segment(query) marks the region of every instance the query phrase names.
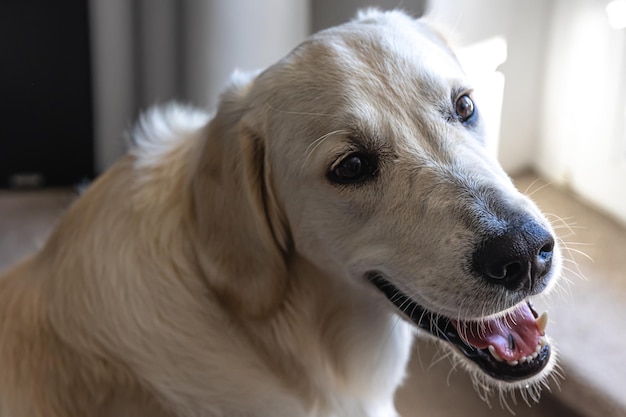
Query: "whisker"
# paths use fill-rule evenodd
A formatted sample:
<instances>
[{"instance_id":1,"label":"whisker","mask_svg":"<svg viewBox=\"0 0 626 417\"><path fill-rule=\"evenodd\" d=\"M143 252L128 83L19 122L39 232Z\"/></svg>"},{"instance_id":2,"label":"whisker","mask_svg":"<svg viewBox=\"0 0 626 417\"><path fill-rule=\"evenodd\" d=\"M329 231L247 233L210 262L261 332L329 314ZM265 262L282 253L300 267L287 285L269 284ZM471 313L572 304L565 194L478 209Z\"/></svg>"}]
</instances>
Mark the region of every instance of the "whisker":
<instances>
[{"instance_id":1,"label":"whisker","mask_svg":"<svg viewBox=\"0 0 626 417\"><path fill-rule=\"evenodd\" d=\"M535 190L529 193L528 191L536 182L541 181L541 179L537 179L531 183L524 194L525 194L529 197L532 197L533 195L551 185L552 185L552 182L547 182Z\"/></svg>"},{"instance_id":2,"label":"whisker","mask_svg":"<svg viewBox=\"0 0 626 417\"><path fill-rule=\"evenodd\" d=\"M523 193L523 194L528 195L529 195L530 190L534 185L543 180L540 178L536 178L536 179L532 181L530 185L528 185Z\"/></svg>"},{"instance_id":3,"label":"whisker","mask_svg":"<svg viewBox=\"0 0 626 417\"><path fill-rule=\"evenodd\" d=\"M588 260L593 263L595 263L594 259L590 256L584 252L580 250L573 248L569 247L565 247L568 252L572 252L580 255L584 257Z\"/></svg>"},{"instance_id":4,"label":"whisker","mask_svg":"<svg viewBox=\"0 0 626 417\"><path fill-rule=\"evenodd\" d=\"M569 242L562 241L561 243L566 246L576 245L581 246L587 246L591 247L595 245L591 243L577 242Z\"/></svg>"},{"instance_id":5,"label":"whisker","mask_svg":"<svg viewBox=\"0 0 626 417\"><path fill-rule=\"evenodd\" d=\"M504 408L505 409L510 413L513 415L517 415L515 413L509 404L506 399L506 393L504 390L500 390L499 394L500 400L500 407ZM513 404L517 405L517 401L515 399L515 392L511 393L511 398L513 402ZM524 391L520 391L522 396L527 403L525 394L524 396Z\"/></svg>"},{"instance_id":6,"label":"whisker","mask_svg":"<svg viewBox=\"0 0 626 417\"><path fill-rule=\"evenodd\" d=\"M578 278L582 280L586 280L586 278L580 271L564 266L563 265L563 270ZM562 278L563 280L572 284L572 281L567 278L568 277L563 276Z\"/></svg>"},{"instance_id":7,"label":"whisker","mask_svg":"<svg viewBox=\"0 0 626 417\"><path fill-rule=\"evenodd\" d=\"M305 158L301 168L304 168L307 164L309 159L318 147L327 139L335 135L342 134L346 134L350 132L346 130L341 129L339 130L332 131L321 136L316 139L306 148L305 153Z\"/></svg>"},{"instance_id":8,"label":"whisker","mask_svg":"<svg viewBox=\"0 0 626 417\"><path fill-rule=\"evenodd\" d=\"M456 370L458 365L458 361L452 361L452 365L451 368L448 373L446 378L446 382L447 386L449 386L451 385L450 380L451 376Z\"/></svg>"},{"instance_id":9,"label":"whisker","mask_svg":"<svg viewBox=\"0 0 626 417\"><path fill-rule=\"evenodd\" d=\"M433 358L431 362L431 363L427 369L427 371L429 371L436 365L442 361L448 358L453 354L449 351L441 349L438 349L435 356Z\"/></svg>"}]
</instances>

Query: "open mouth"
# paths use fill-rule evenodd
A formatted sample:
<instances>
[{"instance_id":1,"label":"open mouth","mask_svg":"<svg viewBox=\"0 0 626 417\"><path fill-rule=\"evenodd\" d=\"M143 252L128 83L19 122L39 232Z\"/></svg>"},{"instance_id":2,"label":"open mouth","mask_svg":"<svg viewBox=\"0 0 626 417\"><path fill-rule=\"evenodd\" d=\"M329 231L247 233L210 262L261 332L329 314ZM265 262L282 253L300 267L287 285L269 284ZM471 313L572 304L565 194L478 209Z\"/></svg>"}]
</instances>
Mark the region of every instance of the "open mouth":
<instances>
[{"instance_id":1,"label":"open mouth","mask_svg":"<svg viewBox=\"0 0 626 417\"><path fill-rule=\"evenodd\" d=\"M369 279L399 310L419 327L442 340L451 344L489 376L502 381L513 382L525 380L539 374L549 362L551 351L545 332L547 321L547 312L539 316L530 303L522 303L502 316L478 321L461 321L444 317L429 311L418 304L385 279L378 274L372 274Z\"/></svg>"}]
</instances>

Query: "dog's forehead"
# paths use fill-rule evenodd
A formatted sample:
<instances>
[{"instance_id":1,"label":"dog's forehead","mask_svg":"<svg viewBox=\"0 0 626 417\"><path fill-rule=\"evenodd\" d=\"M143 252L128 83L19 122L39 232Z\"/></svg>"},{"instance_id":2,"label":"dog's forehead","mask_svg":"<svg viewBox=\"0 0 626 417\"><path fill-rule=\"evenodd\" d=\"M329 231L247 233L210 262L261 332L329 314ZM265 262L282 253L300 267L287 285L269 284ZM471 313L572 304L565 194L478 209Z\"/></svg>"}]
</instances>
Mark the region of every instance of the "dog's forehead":
<instances>
[{"instance_id":1,"label":"dog's forehead","mask_svg":"<svg viewBox=\"0 0 626 417\"><path fill-rule=\"evenodd\" d=\"M306 113L331 114L336 121L354 120L358 123L388 118L398 122L433 116L443 107L448 106L455 88L468 87L464 82L465 76L456 58L443 39L426 24L405 15L391 16L385 19L372 19L358 20L320 32L299 46L285 59L269 70L264 77L266 103L277 109Z\"/></svg>"},{"instance_id":2,"label":"dog's forehead","mask_svg":"<svg viewBox=\"0 0 626 417\"><path fill-rule=\"evenodd\" d=\"M287 146L294 151L321 138L329 138L331 132L341 132L341 136L360 138L397 148L413 150L444 139L446 135L426 135L427 132L446 130L453 110L454 97L472 87L465 82L465 74L453 53L442 38L426 24L402 14L394 15L383 14L384 19L362 19L320 32L303 43L284 59L261 74L254 84L254 92L249 106L261 116L251 120L262 120L266 136L273 136L272 146Z\"/></svg>"},{"instance_id":3,"label":"dog's forehead","mask_svg":"<svg viewBox=\"0 0 626 417\"><path fill-rule=\"evenodd\" d=\"M411 98L411 92L421 90L434 91L448 88L451 81L466 78L455 56L442 38L424 22L403 15L394 19L355 21L321 32L303 45L299 57L311 75L315 77L320 75L343 81L342 86L350 87L399 93L401 97ZM367 91L375 93L379 91Z\"/></svg>"}]
</instances>

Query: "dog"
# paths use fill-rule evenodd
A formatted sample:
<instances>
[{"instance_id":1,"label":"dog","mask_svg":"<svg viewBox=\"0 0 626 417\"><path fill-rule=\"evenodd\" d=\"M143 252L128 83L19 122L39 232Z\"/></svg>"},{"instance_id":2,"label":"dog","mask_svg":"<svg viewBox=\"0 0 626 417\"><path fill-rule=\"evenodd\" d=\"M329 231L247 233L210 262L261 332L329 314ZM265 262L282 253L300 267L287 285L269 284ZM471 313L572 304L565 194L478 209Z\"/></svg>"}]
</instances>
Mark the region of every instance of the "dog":
<instances>
[{"instance_id":1,"label":"dog","mask_svg":"<svg viewBox=\"0 0 626 417\"><path fill-rule=\"evenodd\" d=\"M134 149L92 184L68 209L42 249L7 272L0 281L0 417L131 416L340 416L395 417L394 393L403 380L415 334L430 338L445 346L481 385L537 390L555 364L554 350L545 333L547 315L535 312L528 299L553 287L561 267L560 249L549 223L526 196L521 195L485 147L482 117L470 85L446 40L427 23L398 11L367 10L352 21L314 35L273 66L261 72L235 74L214 116L178 104L152 110L142 117L133 132Z\"/></svg>"}]
</instances>

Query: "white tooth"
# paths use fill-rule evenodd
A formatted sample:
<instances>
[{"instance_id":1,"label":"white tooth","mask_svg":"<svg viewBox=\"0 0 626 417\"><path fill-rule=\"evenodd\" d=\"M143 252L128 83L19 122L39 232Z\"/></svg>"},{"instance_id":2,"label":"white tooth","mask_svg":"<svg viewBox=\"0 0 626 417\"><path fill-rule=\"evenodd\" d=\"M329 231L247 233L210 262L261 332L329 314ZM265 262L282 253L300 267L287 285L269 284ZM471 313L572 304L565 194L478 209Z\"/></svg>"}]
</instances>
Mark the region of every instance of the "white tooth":
<instances>
[{"instance_id":1,"label":"white tooth","mask_svg":"<svg viewBox=\"0 0 626 417\"><path fill-rule=\"evenodd\" d=\"M545 336L541 336L539 339L540 343L540 345L542 348L546 346L547 344L547 338Z\"/></svg>"},{"instance_id":2,"label":"white tooth","mask_svg":"<svg viewBox=\"0 0 626 417\"><path fill-rule=\"evenodd\" d=\"M539 342L535 350L535 354L539 354L538 353L541 349L542 348L542 344Z\"/></svg>"},{"instance_id":3,"label":"white tooth","mask_svg":"<svg viewBox=\"0 0 626 417\"><path fill-rule=\"evenodd\" d=\"M536 323L538 328L541 335L545 334L545 330L548 322L548 315L547 311L545 311L536 319Z\"/></svg>"},{"instance_id":4,"label":"white tooth","mask_svg":"<svg viewBox=\"0 0 626 417\"><path fill-rule=\"evenodd\" d=\"M508 364L512 366L514 366L518 365L519 362L517 360L513 360L511 361L507 361Z\"/></svg>"},{"instance_id":5,"label":"white tooth","mask_svg":"<svg viewBox=\"0 0 626 417\"><path fill-rule=\"evenodd\" d=\"M503 360L498 354L493 345L489 345L488 348L489 351L492 356L499 362L503 362Z\"/></svg>"},{"instance_id":6,"label":"white tooth","mask_svg":"<svg viewBox=\"0 0 626 417\"><path fill-rule=\"evenodd\" d=\"M519 363L523 363L522 364L526 362L527 361L527 357L525 356L524 356L520 358Z\"/></svg>"}]
</instances>

